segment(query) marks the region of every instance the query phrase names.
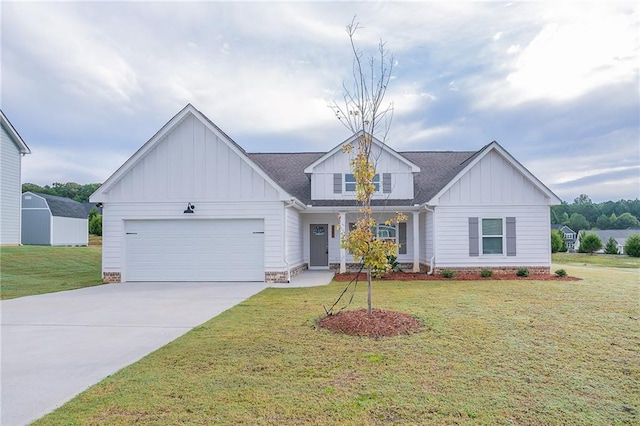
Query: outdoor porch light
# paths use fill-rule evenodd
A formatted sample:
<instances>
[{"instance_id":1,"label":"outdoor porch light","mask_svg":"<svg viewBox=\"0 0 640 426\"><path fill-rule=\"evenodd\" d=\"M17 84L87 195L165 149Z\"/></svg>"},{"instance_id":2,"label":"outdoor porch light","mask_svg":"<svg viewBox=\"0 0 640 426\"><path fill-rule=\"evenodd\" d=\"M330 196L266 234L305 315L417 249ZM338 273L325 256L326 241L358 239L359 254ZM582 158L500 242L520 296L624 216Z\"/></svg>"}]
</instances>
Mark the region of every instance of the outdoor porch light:
<instances>
[{"instance_id":1,"label":"outdoor porch light","mask_svg":"<svg viewBox=\"0 0 640 426\"><path fill-rule=\"evenodd\" d=\"M195 206L191 203L189 202L187 206L187 209L183 211L183 213L188 214L193 214L194 212Z\"/></svg>"}]
</instances>

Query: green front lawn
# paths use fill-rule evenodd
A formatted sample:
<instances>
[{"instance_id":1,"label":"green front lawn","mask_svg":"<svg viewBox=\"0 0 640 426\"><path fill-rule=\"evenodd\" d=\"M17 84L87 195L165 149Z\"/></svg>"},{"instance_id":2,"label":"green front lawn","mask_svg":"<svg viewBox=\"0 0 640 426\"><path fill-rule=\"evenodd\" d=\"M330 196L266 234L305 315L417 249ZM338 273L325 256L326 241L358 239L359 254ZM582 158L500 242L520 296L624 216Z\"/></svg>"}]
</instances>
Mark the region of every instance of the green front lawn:
<instances>
[{"instance_id":1,"label":"green front lawn","mask_svg":"<svg viewBox=\"0 0 640 426\"><path fill-rule=\"evenodd\" d=\"M628 255L589 254L579 253L554 253L552 256L553 263L574 264L611 267L620 268L633 268L640 269L640 258L627 256Z\"/></svg>"},{"instance_id":2,"label":"green front lawn","mask_svg":"<svg viewBox=\"0 0 640 426\"><path fill-rule=\"evenodd\" d=\"M21 246L19 247L0 247L0 299L6 299L73 289L101 284L101 247L59 247L37 246Z\"/></svg>"},{"instance_id":3,"label":"green front lawn","mask_svg":"<svg viewBox=\"0 0 640 426\"><path fill-rule=\"evenodd\" d=\"M324 304L331 304L345 284L335 282L326 287L297 289L267 289L99 383L39 421L35 425L224 424L508 424L531 425L562 424L638 424L640 413L640 347L638 343L639 316L637 271L558 264L572 275L584 277L583 281L486 281L374 282L374 306L411 313L424 323L423 333L379 340L331 334L314 326ZM360 286L353 308L366 305L364 286Z\"/></svg>"}]
</instances>

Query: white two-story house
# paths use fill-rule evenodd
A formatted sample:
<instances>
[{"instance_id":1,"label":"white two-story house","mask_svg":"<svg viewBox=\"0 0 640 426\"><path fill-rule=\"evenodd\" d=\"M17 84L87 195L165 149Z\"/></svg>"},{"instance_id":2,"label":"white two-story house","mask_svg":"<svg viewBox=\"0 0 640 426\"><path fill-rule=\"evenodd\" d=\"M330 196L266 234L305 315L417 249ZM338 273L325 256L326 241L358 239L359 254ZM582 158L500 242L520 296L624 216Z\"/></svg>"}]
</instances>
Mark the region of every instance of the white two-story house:
<instances>
[{"instance_id":1,"label":"white two-story house","mask_svg":"<svg viewBox=\"0 0 640 426\"><path fill-rule=\"evenodd\" d=\"M355 267L352 257L340 246L340 238L356 220L358 213L354 180L349 167L350 156L341 147L346 143L357 143L357 134L328 152L272 153L248 153L199 111L189 104L166 124L128 160L91 196L91 201L103 204L103 279L110 282L145 281L252 281L285 282L306 268L345 270ZM497 272L525 267L534 272L549 272L551 264L550 238L550 206L561 203L558 197L495 141L474 152L395 151L375 140L372 155L376 164L375 193L372 204L379 238L392 238L400 244L398 259L405 270L421 271L493 269ZM390 227L382 224L400 211L407 220Z\"/></svg>"}]
</instances>

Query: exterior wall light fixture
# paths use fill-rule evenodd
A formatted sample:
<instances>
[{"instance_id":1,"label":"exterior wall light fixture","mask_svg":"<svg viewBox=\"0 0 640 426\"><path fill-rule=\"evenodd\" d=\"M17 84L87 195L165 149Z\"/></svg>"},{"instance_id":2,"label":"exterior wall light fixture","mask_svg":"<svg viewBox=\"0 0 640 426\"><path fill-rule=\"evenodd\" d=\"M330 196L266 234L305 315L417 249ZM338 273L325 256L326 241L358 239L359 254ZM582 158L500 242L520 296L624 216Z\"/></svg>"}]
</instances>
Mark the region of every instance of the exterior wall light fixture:
<instances>
[{"instance_id":1,"label":"exterior wall light fixture","mask_svg":"<svg viewBox=\"0 0 640 426\"><path fill-rule=\"evenodd\" d=\"M194 212L195 206L191 203L189 202L187 206L187 209L183 211L183 213L188 214L193 214Z\"/></svg>"}]
</instances>

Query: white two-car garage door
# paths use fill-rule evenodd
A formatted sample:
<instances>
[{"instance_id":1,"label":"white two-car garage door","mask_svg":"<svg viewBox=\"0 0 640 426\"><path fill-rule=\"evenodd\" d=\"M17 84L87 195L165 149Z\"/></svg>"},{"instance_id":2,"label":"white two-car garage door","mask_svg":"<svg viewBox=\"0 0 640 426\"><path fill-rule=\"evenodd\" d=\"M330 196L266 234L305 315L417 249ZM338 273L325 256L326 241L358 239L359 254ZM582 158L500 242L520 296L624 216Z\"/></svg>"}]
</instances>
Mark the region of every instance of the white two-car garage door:
<instances>
[{"instance_id":1,"label":"white two-car garage door","mask_svg":"<svg viewBox=\"0 0 640 426\"><path fill-rule=\"evenodd\" d=\"M260 219L242 220L133 220L125 222L126 254L125 281L264 281L264 221Z\"/></svg>"}]
</instances>

